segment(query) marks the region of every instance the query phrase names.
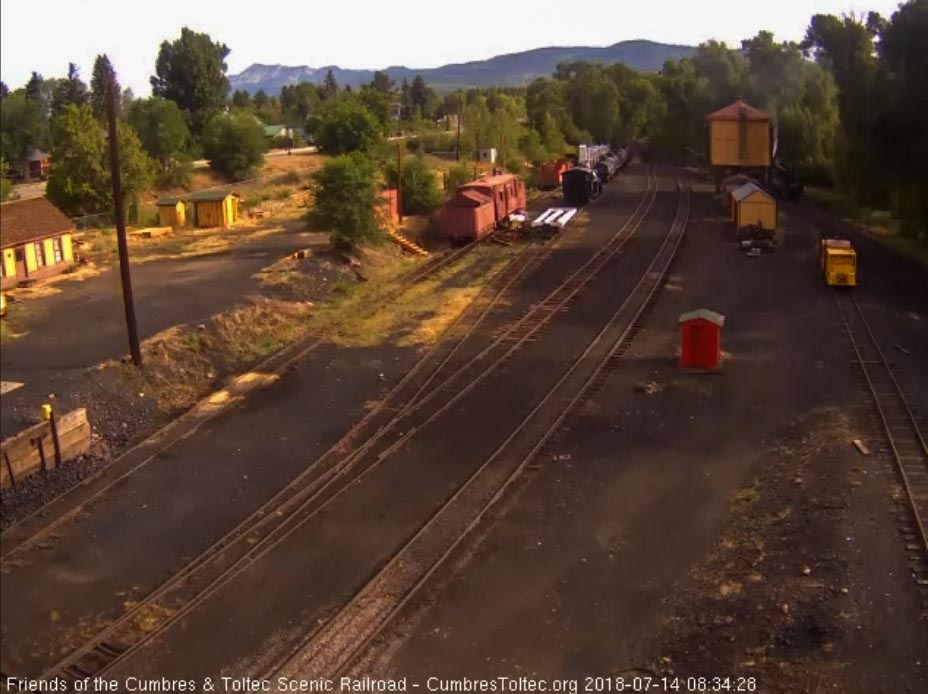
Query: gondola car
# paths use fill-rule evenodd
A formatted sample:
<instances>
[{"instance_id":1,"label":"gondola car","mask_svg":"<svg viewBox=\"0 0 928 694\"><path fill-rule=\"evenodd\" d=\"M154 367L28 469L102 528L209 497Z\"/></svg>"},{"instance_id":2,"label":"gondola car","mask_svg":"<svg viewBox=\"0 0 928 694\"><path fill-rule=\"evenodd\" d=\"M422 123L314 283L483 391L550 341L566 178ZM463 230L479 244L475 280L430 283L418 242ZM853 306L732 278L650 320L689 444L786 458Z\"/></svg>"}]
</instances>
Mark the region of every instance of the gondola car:
<instances>
[{"instance_id":1,"label":"gondola car","mask_svg":"<svg viewBox=\"0 0 928 694\"><path fill-rule=\"evenodd\" d=\"M602 183L595 170L585 166L576 166L562 174L562 188L565 205L575 207L583 206L597 197L602 192Z\"/></svg>"}]
</instances>

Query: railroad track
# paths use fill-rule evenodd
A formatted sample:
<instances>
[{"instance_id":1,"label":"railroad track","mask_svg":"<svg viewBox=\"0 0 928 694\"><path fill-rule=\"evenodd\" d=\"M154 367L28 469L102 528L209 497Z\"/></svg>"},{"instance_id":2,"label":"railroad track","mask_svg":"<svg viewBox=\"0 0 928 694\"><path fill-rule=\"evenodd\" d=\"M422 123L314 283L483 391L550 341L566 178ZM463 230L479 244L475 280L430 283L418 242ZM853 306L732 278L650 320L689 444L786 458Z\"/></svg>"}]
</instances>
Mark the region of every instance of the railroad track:
<instances>
[{"instance_id":1,"label":"railroad track","mask_svg":"<svg viewBox=\"0 0 928 694\"><path fill-rule=\"evenodd\" d=\"M260 547L258 538L270 536L299 502L303 500L302 492L322 486L332 473L332 467L342 461L358 440L377 435L386 425L398 402L418 392L455 353L462 343L475 332L490 312L503 298L536 264L545 247L539 244L527 244L511 262L497 273L472 302L450 325L443 336L387 395L328 450L265 504L137 604L73 652L46 670L40 679L60 678L72 682L76 679L101 675L213 594L219 587L220 578L231 579L233 567L243 568L243 563ZM152 628L153 621L160 621L157 628ZM439 269L433 266L429 276Z\"/></svg>"},{"instance_id":2,"label":"railroad track","mask_svg":"<svg viewBox=\"0 0 928 694\"><path fill-rule=\"evenodd\" d=\"M623 354L665 279L683 239L689 214L690 198L688 189L678 184L679 194L677 213L658 251L638 282L601 331L515 430L389 560L339 611L258 676L337 676L345 674L370 645L402 612L474 533L486 516L505 499L521 475L618 354Z\"/></svg>"},{"instance_id":3,"label":"railroad track","mask_svg":"<svg viewBox=\"0 0 928 694\"><path fill-rule=\"evenodd\" d=\"M7 562L16 555L31 548L49 536L60 527L83 512L86 508L127 478L152 461L164 448L158 448L142 460L95 490L80 503L33 532L17 537L24 527L48 514L48 509L60 502L76 488L85 487L104 476L110 467L109 465L54 498L2 532L2 551L0 561ZM396 280L395 285L375 300L378 307L396 298L409 289L451 266L494 235L490 234L441 256L436 257ZM325 340L321 337L314 337L306 348L296 350L296 358L301 360ZM295 345L283 349L279 355L289 355ZM282 362L287 363L291 359L285 358ZM271 360L278 361L276 354ZM123 456L132 452L130 448Z\"/></svg>"},{"instance_id":4,"label":"railroad track","mask_svg":"<svg viewBox=\"0 0 928 694\"><path fill-rule=\"evenodd\" d=\"M885 437L888 448L900 477L915 529L917 547L928 559L928 446L909 402L871 329L854 293L836 290L834 294L842 321L850 341L854 355L854 362L864 380ZM918 582L928 585L928 572L923 571Z\"/></svg>"},{"instance_id":5,"label":"railroad track","mask_svg":"<svg viewBox=\"0 0 928 694\"><path fill-rule=\"evenodd\" d=\"M513 286L539 262L548 246L535 244L524 248L511 264L498 274L445 333L451 338L439 341L386 397L337 443L256 512L118 618L40 675L42 679L60 678L67 681L103 675L214 595L227 583L274 548L392 451L395 445L379 451L375 447L396 427L402 416L419 409L430 385L451 365L460 348ZM649 187L635 211L637 228L653 201L657 180L650 172ZM365 455L372 465L350 479L343 479L343 473ZM617 234L627 240L634 229L627 223ZM587 283L568 278L569 286L578 291ZM545 322L554 314L539 305L536 312L545 314ZM624 243L611 247L613 256Z\"/></svg>"}]
</instances>

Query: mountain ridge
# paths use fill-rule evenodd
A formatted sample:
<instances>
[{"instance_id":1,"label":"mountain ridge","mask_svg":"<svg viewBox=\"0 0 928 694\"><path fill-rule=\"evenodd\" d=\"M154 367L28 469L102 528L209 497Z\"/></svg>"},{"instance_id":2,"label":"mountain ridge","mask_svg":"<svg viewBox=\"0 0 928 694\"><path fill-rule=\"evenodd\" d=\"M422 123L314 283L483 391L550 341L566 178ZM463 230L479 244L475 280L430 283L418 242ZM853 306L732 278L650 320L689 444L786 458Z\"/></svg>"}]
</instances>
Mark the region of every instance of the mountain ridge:
<instances>
[{"instance_id":1,"label":"mountain ridge","mask_svg":"<svg viewBox=\"0 0 928 694\"><path fill-rule=\"evenodd\" d=\"M558 63L583 60L610 64L621 63L639 71L652 72L659 70L666 60L674 60L692 55L696 49L692 46L660 43L642 39L634 39L602 47L590 46L548 46L494 56L488 59L446 64L435 68L411 68L401 65L390 66L382 70L398 83L404 79L411 80L418 74L432 87L438 91L450 91L457 88L499 86L523 86L538 77L551 76ZM334 65L314 66L288 66L277 64L253 63L240 73L229 76L231 90L244 89L253 94L262 89L270 95L277 95L283 86L306 82L320 84L330 68L340 86L350 85L354 88L373 79L374 69L344 69Z\"/></svg>"}]
</instances>

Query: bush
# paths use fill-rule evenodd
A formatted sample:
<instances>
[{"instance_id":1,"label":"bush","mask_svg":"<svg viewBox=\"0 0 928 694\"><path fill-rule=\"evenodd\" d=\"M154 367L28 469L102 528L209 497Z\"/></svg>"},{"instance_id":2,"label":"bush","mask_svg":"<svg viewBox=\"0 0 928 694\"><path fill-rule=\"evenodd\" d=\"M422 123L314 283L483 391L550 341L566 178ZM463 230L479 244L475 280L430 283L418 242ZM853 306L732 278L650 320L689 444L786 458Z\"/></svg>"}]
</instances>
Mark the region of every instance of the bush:
<instances>
[{"instance_id":1,"label":"bush","mask_svg":"<svg viewBox=\"0 0 928 694\"><path fill-rule=\"evenodd\" d=\"M462 164L454 164L449 168L446 180L446 190L452 193L456 191L458 187L473 180L473 172L471 168Z\"/></svg>"},{"instance_id":2,"label":"bush","mask_svg":"<svg viewBox=\"0 0 928 694\"><path fill-rule=\"evenodd\" d=\"M189 188L192 180L193 170L193 163L191 159L186 157L170 160L160 167L156 177L156 185L160 188L165 188L180 187Z\"/></svg>"},{"instance_id":3,"label":"bush","mask_svg":"<svg viewBox=\"0 0 928 694\"><path fill-rule=\"evenodd\" d=\"M457 145L457 139L455 135L444 133L430 133L420 136L419 140L422 150L427 153L436 152L447 152L455 150Z\"/></svg>"},{"instance_id":4,"label":"bush","mask_svg":"<svg viewBox=\"0 0 928 694\"><path fill-rule=\"evenodd\" d=\"M437 179L421 157L413 157L403 161L401 202L403 214L425 214L430 212L440 205L442 198ZM396 188L398 180L396 162L389 162L385 168L385 176L388 187Z\"/></svg>"},{"instance_id":5,"label":"bush","mask_svg":"<svg viewBox=\"0 0 928 694\"><path fill-rule=\"evenodd\" d=\"M203 151L212 168L232 180L242 180L250 177L261 162L267 146L262 127L251 115L241 113L236 115L220 114L210 120L203 133Z\"/></svg>"},{"instance_id":6,"label":"bush","mask_svg":"<svg viewBox=\"0 0 928 694\"><path fill-rule=\"evenodd\" d=\"M317 226L331 230L337 245L351 247L379 238L381 232L375 209L381 202L378 192L378 181L377 170L372 160L362 153L355 152L336 157L326 162L324 166L312 175L315 185L315 203L310 213L310 218Z\"/></svg>"},{"instance_id":7,"label":"bush","mask_svg":"<svg viewBox=\"0 0 928 694\"><path fill-rule=\"evenodd\" d=\"M380 123L374 115L357 100L349 97L343 97L325 103L318 116L314 129L315 142L326 153L339 154L357 151L370 152L380 140L382 131Z\"/></svg>"}]
</instances>

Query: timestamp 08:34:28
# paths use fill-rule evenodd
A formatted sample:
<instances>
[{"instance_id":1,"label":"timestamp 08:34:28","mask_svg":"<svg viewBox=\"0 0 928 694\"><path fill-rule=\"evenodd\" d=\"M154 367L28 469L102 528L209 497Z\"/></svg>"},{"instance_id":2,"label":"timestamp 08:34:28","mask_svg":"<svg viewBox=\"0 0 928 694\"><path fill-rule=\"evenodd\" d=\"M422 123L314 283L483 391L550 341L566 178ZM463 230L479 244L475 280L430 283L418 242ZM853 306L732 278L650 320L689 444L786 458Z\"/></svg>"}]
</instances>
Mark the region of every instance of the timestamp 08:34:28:
<instances>
[{"instance_id":1,"label":"timestamp 08:34:28","mask_svg":"<svg viewBox=\"0 0 928 694\"><path fill-rule=\"evenodd\" d=\"M599 677L591 676L583 678L583 691L593 694L599 694L645 692L671 692L680 694L726 692L739 693L758 692L757 678L750 676L723 677L719 676L661 676L639 675L634 677L622 676Z\"/></svg>"}]
</instances>

